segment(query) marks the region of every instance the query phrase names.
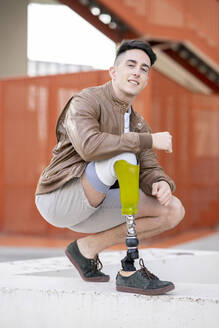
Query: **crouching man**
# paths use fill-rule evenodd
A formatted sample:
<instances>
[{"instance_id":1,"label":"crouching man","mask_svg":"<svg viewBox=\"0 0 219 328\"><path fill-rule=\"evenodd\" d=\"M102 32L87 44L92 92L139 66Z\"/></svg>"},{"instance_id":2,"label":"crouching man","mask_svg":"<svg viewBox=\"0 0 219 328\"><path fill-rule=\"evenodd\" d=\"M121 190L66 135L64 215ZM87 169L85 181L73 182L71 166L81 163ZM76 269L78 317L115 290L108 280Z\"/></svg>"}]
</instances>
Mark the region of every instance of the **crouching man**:
<instances>
[{"instance_id":1,"label":"crouching man","mask_svg":"<svg viewBox=\"0 0 219 328\"><path fill-rule=\"evenodd\" d=\"M103 250L114 245L125 242L127 232L125 218L121 215L120 192L115 167L115 163L122 160L131 165L139 165L139 191L140 197L137 213L135 217L135 228L139 241L159 234L174 227L183 219L185 211L180 201L173 194L175 187L174 182L164 172L157 160L154 148L172 153L172 136L167 132L152 133L150 127L138 113L132 108L132 104L137 95L146 87L150 70L156 59L156 55L147 43L139 40L124 40L118 49L114 64L109 71L112 80L103 85L84 89L69 100L58 120L56 130L57 144L53 151L53 156L49 165L41 174L36 191L36 205L43 218L51 224L57 227L70 229L77 232L92 234L79 239L66 247L66 254L85 281L107 282L110 277L102 272L102 266L98 254ZM156 276L149 272L141 259L139 270L132 270L128 272L122 270L117 274L116 283L118 290L128 292L137 292L141 294L162 294L174 288L173 283L159 280Z\"/></svg>"}]
</instances>

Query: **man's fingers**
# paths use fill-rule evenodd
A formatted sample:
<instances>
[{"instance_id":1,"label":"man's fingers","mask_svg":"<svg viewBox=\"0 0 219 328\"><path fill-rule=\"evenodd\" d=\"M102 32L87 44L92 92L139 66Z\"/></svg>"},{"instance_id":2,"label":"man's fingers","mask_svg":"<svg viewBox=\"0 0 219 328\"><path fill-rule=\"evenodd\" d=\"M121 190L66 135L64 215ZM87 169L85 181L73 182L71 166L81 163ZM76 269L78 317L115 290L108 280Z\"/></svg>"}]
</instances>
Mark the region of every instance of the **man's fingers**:
<instances>
[{"instance_id":1,"label":"man's fingers","mask_svg":"<svg viewBox=\"0 0 219 328\"><path fill-rule=\"evenodd\" d=\"M169 205L172 195L165 195L164 197L160 198L158 198L158 200L160 203L160 204L165 206Z\"/></svg>"},{"instance_id":2,"label":"man's fingers","mask_svg":"<svg viewBox=\"0 0 219 328\"><path fill-rule=\"evenodd\" d=\"M172 145L171 148L170 146L166 152L167 153L172 153Z\"/></svg>"},{"instance_id":3,"label":"man's fingers","mask_svg":"<svg viewBox=\"0 0 219 328\"><path fill-rule=\"evenodd\" d=\"M163 203L163 206L168 206L170 202L170 200L166 201L168 202Z\"/></svg>"},{"instance_id":4,"label":"man's fingers","mask_svg":"<svg viewBox=\"0 0 219 328\"><path fill-rule=\"evenodd\" d=\"M153 148L157 149L164 150L167 152L171 153L172 151L172 137L170 133L166 131L167 132L160 132L152 134L152 140Z\"/></svg>"},{"instance_id":5,"label":"man's fingers","mask_svg":"<svg viewBox=\"0 0 219 328\"><path fill-rule=\"evenodd\" d=\"M161 185L158 191L157 196L157 197L161 197L161 198L165 196L166 195L170 194L171 193L168 187L168 189L165 187L167 186Z\"/></svg>"},{"instance_id":6,"label":"man's fingers","mask_svg":"<svg viewBox=\"0 0 219 328\"><path fill-rule=\"evenodd\" d=\"M154 183L152 186L152 195L156 195L158 192L158 183Z\"/></svg>"},{"instance_id":7,"label":"man's fingers","mask_svg":"<svg viewBox=\"0 0 219 328\"><path fill-rule=\"evenodd\" d=\"M169 185L165 182L163 181L159 181L161 182L157 182L152 185L152 195L156 196L160 204L166 206L168 205L172 195Z\"/></svg>"},{"instance_id":8,"label":"man's fingers","mask_svg":"<svg viewBox=\"0 0 219 328\"><path fill-rule=\"evenodd\" d=\"M165 203L169 200L169 196L167 195L163 195L160 197L158 197L158 201L163 205Z\"/></svg>"},{"instance_id":9,"label":"man's fingers","mask_svg":"<svg viewBox=\"0 0 219 328\"><path fill-rule=\"evenodd\" d=\"M165 188L160 188L159 193L158 191L157 197L159 201L162 205L167 202L170 198L172 194L171 194L170 190L168 190Z\"/></svg>"},{"instance_id":10,"label":"man's fingers","mask_svg":"<svg viewBox=\"0 0 219 328\"><path fill-rule=\"evenodd\" d=\"M157 188L155 186L152 190L152 195L154 195L154 197L157 193Z\"/></svg>"},{"instance_id":11,"label":"man's fingers","mask_svg":"<svg viewBox=\"0 0 219 328\"><path fill-rule=\"evenodd\" d=\"M170 134L169 139L168 147L166 151L168 153L172 153L172 137Z\"/></svg>"}]
</instances>

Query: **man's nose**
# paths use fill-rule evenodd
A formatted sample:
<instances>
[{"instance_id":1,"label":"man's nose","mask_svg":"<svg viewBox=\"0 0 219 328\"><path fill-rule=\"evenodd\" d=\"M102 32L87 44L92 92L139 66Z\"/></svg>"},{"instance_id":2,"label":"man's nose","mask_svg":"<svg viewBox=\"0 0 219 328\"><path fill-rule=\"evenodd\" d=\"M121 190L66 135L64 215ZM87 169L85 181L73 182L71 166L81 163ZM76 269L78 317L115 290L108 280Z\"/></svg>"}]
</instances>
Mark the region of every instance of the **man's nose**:
<instances>
[{"instance_id":1,"label":"man's nose","mask_svg":"<svg viewBox=\"0 0 219 328\"><path fill-rule=\"evenodd\" d=\"M135 68L134 73L133 71L134 76L140 77L138 76L140 76L140 69L139 68Z\"/></svg>"}]
</instances>

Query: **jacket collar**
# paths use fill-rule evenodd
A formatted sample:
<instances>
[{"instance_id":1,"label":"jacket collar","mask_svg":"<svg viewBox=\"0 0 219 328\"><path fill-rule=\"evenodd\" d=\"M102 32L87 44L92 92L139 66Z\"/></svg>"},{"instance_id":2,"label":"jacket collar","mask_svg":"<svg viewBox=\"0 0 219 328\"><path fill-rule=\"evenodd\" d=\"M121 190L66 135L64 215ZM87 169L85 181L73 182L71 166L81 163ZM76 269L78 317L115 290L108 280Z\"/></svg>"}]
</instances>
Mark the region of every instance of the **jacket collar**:
<instances>
[{"instance_id":1,"label":"jacket collar","mask_svg":"<svg viewBox=\"0 0 219 328\"><path fill-rule=\"evenodd\" d=\"M127 111L130 105L126 102L121 100L117 97L116 96L114 90L113 91L112 81L108 81L104 86L106 88L104 88L109 99L116 107L118 107L121 112L124 113Z\"/></svg>"}]
</instances>

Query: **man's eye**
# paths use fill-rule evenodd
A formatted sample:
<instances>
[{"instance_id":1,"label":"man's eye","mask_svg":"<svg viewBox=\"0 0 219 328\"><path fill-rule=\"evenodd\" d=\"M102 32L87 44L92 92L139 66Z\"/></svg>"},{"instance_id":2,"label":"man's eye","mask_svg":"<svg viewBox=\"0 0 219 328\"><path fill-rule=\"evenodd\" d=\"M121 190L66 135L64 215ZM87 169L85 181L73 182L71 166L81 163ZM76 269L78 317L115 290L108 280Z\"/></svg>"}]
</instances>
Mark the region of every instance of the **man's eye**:
<instances>
[{"instance_id":1,"label":"man's eye","mask_svg":"<svg viewBox=\"0 0 219 328\"><path fill-rule=\"evenodd\" d=\"M130 64L127 65L130 67L134 67L134 65Z\"/></svg>"},{"instance_id":2,"label":"man's eye","mask_svg":"<svg viewBox=\"0 0 219 328\"><path fill-rule=\"evenodd\" d=\"M149 71L148 69L142 68L142 70L146 73L150 72Z\"/></svg>"}]
</instances>

